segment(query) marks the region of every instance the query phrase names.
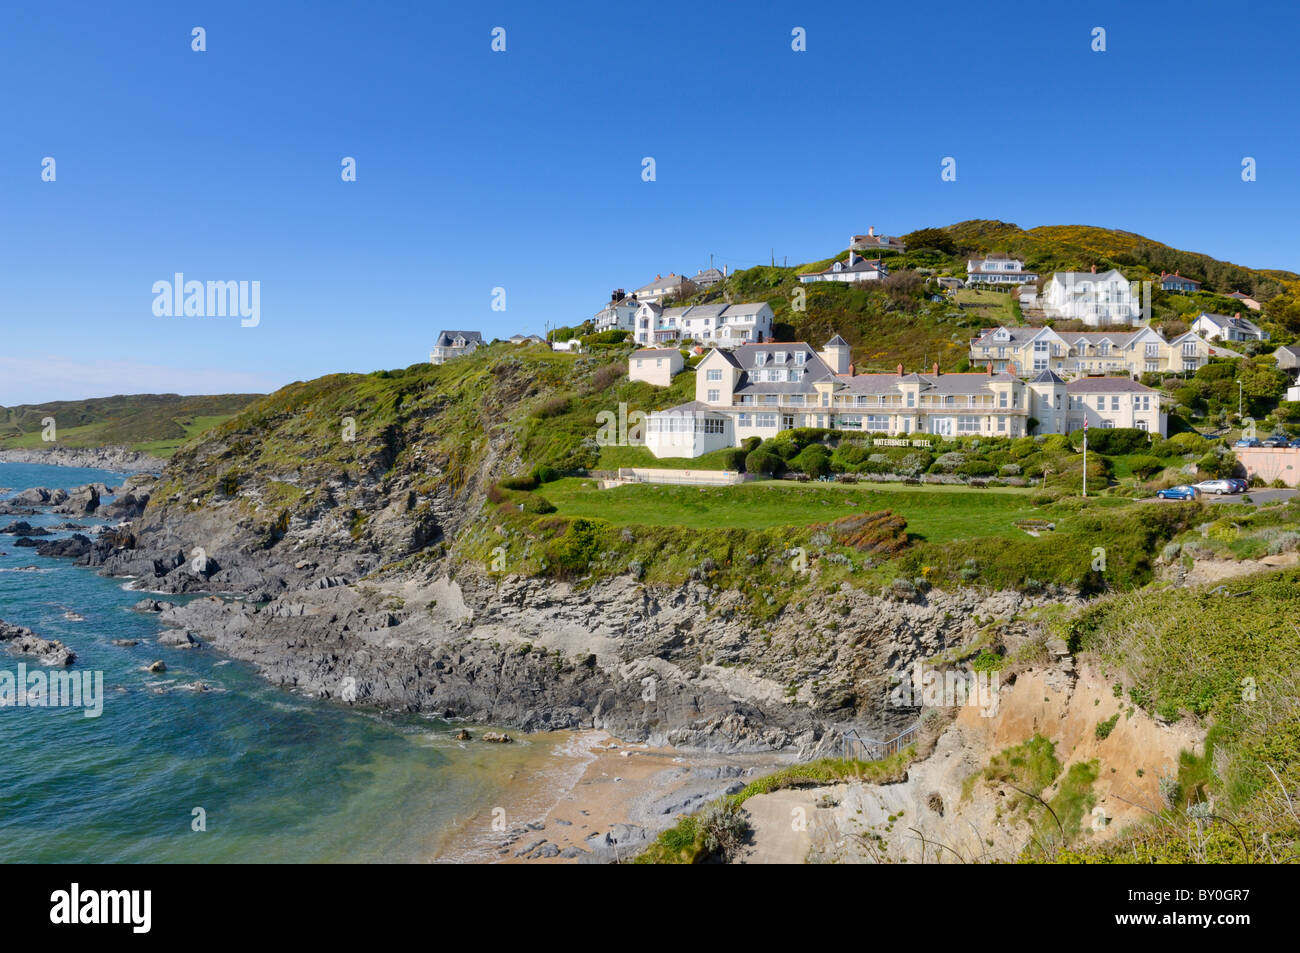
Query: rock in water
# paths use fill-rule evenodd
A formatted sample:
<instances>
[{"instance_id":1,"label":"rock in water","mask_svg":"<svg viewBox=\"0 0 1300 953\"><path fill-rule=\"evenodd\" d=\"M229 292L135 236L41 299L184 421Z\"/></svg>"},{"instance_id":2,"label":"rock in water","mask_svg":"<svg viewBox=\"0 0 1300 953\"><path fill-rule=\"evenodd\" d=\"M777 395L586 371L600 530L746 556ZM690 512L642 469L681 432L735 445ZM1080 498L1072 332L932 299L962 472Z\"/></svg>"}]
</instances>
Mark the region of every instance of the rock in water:
<instances>
[{"instance_id":1,"label":"rock in water","mask_svg":"<svg viewBox=\"0 0 1300 953\"><path fill-rule=\"evenodd\" d=\"M0 642L6 642L13 654L34 656L43 666L56 667L64 667L72 665L77 656L58 640L47 640L34 633L31 629L6 623L0 619Z\"/></svg>"},{"instance_id":2,"label":"rock in water","mask_svg":"<svg viewBox=\"0 0 1300 953\"><path fill-rule=\"evenodd\" d=\"M483 742L496 743L512 743L512 738L504 733L492 732L485 732L482 736Z\"/></svg>"}]
</instances>

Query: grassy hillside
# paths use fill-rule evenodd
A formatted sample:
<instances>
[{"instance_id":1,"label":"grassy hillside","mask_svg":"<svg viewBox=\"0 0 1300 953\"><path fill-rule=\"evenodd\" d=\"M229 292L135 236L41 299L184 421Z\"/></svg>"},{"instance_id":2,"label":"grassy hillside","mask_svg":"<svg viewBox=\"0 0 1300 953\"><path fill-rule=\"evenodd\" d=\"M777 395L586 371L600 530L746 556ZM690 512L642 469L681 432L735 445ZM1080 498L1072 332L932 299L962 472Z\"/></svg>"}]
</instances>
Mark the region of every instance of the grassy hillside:
<instances>
[{"instance_id":1,"label":"grassy hillside","mask_svg":"<svg viewBox=\"0 0 1300 953\"><path fill-rule=\"evenodd\" d=\"M853 359L859 371L891 371L900 361L910 370L928 368L936 362L946 371L964 367L969 339L980 328L1023 321L1009 293L963 292L952 299L935 300L938 289L929 279L945 275L965 278L967 259L999 251L1019 258L1045 278L1060 270L1118 269L1130 280L1152 280L1165 270L1203 281L1205 290L1193 296L1152 290L1153 321L1179 333L1200 310L1226 314L1246 309L1223 295L1238 290L1270 304L1258 317L1274 335L1275 343L1287 343L1300 333L1300 275L1286 271L1250 268L1175 248L1131 232L1087 226L1046 226L1029 229L994 220L971 220L939 229L927 228L905 236L909 251L885 257L891 276L875 285L853 287L834 283L799 284L797 275L824 269L848 256L847 249L827 259L788 267L760 266L736 272L725 281L681 303L766 300L775 313L779 340L806 340L818 346L838 332L853 345ZM796 288L807 295L801 304Z\"/></svg>"},{"instance_id":2,"label":"grassy hillside","mask_svg":"<svg viewBox=\"0 0 1300 953\"><path fill-rule=\"evenodd\" d=\"M166 458L186 441L229 418L261 395L245 394L193 396L142 394L9 407L0 407L0 449L37 448L58 445L75 448L120 445ZM42 440L46 418L54 418L56 440L52 443Z\"/></svg>"}]
</instances>

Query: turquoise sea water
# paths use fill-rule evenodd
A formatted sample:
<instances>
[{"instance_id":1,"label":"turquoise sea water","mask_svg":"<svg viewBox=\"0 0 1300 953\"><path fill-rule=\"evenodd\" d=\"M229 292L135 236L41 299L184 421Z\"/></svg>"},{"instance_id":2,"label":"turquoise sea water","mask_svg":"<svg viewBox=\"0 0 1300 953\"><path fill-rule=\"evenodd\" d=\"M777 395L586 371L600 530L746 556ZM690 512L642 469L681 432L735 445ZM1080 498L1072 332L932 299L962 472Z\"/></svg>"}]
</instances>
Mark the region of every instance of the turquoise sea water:
<instances>
[{"instance_id":1,"label":"turquoise sea water","mask_svg":"<svg viewBox=\"0 0 1300 953\"><path fill-rule=\"evenodd\" d=\"M126 590L124 581L13 546L13 535L0 537L0 618L62 641L78 654L74 668L104 672L103 716L87 719L79 709L0 707L0 848L7 862L422 861L436 856L454 830L500 801L519 777L534 778L555 766L556 736L535 736L506 747L454 741L451 726L437 720L345 709L286 692L261 681L248 666L208 649L184 652L156 645L159 622L129 608L145 594ZM102 471L20 464L0 464L0 488L72 487L96 480L117 486L123 477ZM0 528L17 519L44 526L68 521L68 516L0 517ZM16 673L20 659L0 649L0 669ZM192 831L195 807L205 811L207 831ZM167 673L155 675L143 670L156 658L166 661ZM113 645L114 639L140 639L135 647ZM191 690L200 681L212 691Z\"/></svg>"}]
</instances>

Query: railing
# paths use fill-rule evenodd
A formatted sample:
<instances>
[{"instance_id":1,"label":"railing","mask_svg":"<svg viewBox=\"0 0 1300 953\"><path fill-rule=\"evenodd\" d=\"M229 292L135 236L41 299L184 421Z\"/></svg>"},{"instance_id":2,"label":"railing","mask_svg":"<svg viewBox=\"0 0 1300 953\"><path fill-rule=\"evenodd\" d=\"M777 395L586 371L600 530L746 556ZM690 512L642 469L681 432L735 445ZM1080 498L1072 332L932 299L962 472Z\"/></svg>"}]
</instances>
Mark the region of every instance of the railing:
<instances>
[{"instance_id":1,"label":"railing","mask_svg":"<svg viewBox=\"0 0 1300 953\"><path fill-rule=\"evenodd\" d=\"M885 741L859 735L855 729L848 729L841 735L841 757L846 760L876 761L889 757L906 747L918 734L921 724L920 720L895 737Z\"/></svg>"}]
</instances>

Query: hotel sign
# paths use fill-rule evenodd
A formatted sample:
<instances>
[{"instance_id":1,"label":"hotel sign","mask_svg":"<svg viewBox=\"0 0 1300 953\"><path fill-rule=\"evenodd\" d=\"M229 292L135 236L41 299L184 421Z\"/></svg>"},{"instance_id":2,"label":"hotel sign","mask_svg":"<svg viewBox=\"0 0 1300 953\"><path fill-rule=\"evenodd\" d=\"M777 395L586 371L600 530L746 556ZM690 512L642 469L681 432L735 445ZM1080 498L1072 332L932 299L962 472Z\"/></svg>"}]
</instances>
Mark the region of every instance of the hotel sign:
<instances>
[{"instance_id":1,"label":"hotel sign","mask_svg":"<svg viewBox=\"0 0 1300 953\"><path fill-rule=\"evenodd\" d=\"M875 438L870 441L870 446L891 447L905 447L928 448L931 446L931 441L927 439L913 439Z\"/></svg>"}]
</instances>

